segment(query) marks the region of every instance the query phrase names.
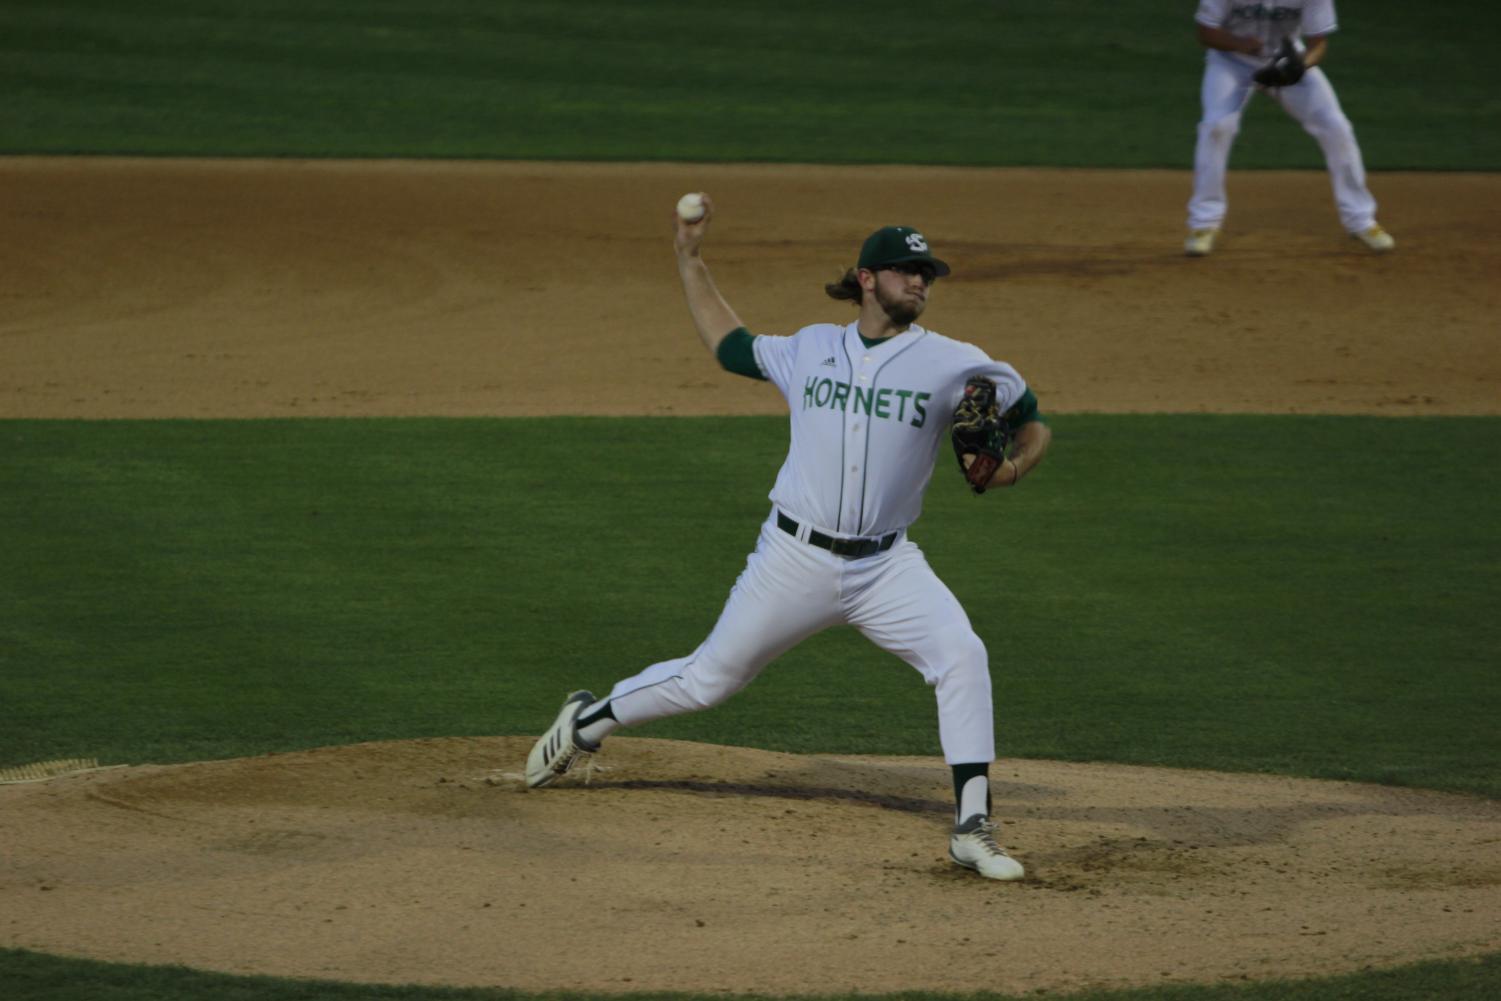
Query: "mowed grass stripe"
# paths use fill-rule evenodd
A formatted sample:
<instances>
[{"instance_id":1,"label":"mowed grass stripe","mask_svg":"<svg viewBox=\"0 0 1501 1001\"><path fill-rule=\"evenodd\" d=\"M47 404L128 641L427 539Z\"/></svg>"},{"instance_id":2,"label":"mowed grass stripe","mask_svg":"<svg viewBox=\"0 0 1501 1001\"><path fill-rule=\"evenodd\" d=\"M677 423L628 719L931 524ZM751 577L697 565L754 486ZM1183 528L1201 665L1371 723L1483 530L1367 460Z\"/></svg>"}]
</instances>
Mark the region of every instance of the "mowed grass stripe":
<instances>
[{"instance_id":1,"label":"mowed grass stripe","mask_svg":"<svg viewBox=\"0 0 1501 1001\"><path fill-rule=\"evenodd\" d=\"M570 686L602 688L652 662L689 653L708 631L755 538L787 440L782 418L605 419L82 422L0 422L0 637L0 766L84 755L107 763L187 761L375 739L538 732ZM991 653L1003 755L1142 763L1376 781L1497 795L1500 523L1494 516L1501 443L1496 420L1070 415L1055 418L1056 446L1046 465L1017 492L971 497L944 455L914 537L969 610ZM843 628L817 637L775 662L749 690L713 712L661 722L639 733L800 752L938 754L930 692L910 668Z\"/></svg>"},{"instance_id":2,"label":"mowed grass stripe","mask_svg":"<svg viewBox=\"0 0 1501 1001\"><path fill-rule=\"evenodd\" d=\"M337 0L261 0L249 5L209 5L176 0L14 0L0 10L0 152L21 153L901 163L1102 167L1191 167L1202 62L1189 4L1120 0L1107 5L1060 0L1025 5L962 0L916 17L909 3L872 0L855 8L825 4L583 0L569 4L435 0L421 5ZM1473 4L1459 14L1416 16L1399 0L1367 0L1346 10L1325 65L1356 128L1370 169L1494 170L1501 166L1501 109L1493 99L1490 41L1501 32L1501 7ZM1322 168L1318 147L1271 100L1252 101L1234 159L1237 167ZM1424 86L1411 86L1416 65Z\"/></svg>"},{"instance_id":3,"label":"mowed grass stripe","mask_svg":"<svg viewBox=\"0 0 1501 1001\"><path fill-rule=\"evenodd\" d=\"M594 996L565 991L533 994L507 989L452 989L412 986L358 985L264 977L235 977L178 967L136 966L57 957L0 947L0 976L7 985L7 1001L54 1001L61 997L87 998L91 1001L200 1001L206 997L234 1001L583 1001ZM1429 1001L1491 1001L1501 989L1501 955L1470 960L1427 962L1342 976L1291 981L1275 980L1215 985L1179 985L1131 990L1091 990L1065 995L1070 1001ZM822 994L817 1001L1017 1001L1038 996L978 992L962 995L912 992L883 995ZM631 993L613 996L618 1001L714 1001L708 996L674 993ZM743 1001L773 1001L768 995L742 994ZM776 1001L812 1001L812 996L784 996Z\"/></svg>"}]
</instances>

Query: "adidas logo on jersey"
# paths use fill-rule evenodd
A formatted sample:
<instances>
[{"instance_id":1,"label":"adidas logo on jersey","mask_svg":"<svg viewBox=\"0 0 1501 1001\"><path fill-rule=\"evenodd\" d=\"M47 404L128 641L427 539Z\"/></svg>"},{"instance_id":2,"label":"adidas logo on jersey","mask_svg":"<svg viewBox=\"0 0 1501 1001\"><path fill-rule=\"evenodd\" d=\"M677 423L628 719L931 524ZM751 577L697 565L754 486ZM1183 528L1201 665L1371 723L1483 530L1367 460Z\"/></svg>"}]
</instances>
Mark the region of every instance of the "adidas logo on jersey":
<instances>
[{"instance_id":1,"label":"adidas logo on jersey","mask_svg":"<svg viewBox=\"0 0 1501 1001\"><path fill-rule=\"evenodd\" d=\"M837 364L835 356L830 356L820 363L821 366L830 367L837 367Z\"/></svg>"}]
</instances>

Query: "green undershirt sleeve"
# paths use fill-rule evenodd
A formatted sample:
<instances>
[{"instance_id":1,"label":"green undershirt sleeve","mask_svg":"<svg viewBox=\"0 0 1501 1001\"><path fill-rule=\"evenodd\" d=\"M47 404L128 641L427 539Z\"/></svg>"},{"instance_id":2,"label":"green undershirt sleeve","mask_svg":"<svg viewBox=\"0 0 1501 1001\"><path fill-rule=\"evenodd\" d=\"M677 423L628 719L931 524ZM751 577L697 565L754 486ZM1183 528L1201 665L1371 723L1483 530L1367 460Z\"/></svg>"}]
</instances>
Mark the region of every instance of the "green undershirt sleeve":
<instances>
[{"instance_id":1,"label":"green undershirt sleeve","mask_svg":"<svg viewBox=\"0 0 1501 1001\"><path fill-rule=\"evenodd\" d=\"M724 369L732 373L764 381L768 378L761 371L755 359L753 347L754 336L745 327L738 327L725 336L718 346L716 354L719 362Z\"/></svg>"},{"instance_id":2,"label":"green undershirt sleeve","mask_svg":"<svg viewBox=\"0 0 1501 1001\"><path fill-rule=\"evenodd\" d=\"M1038 400L1029 387L1024 393L1023 397L1007 410L1004 416L1010 427L1015 428L1035 421L1045 423L1041 415L1038 411Z\"/></svg>"}]
</instances>

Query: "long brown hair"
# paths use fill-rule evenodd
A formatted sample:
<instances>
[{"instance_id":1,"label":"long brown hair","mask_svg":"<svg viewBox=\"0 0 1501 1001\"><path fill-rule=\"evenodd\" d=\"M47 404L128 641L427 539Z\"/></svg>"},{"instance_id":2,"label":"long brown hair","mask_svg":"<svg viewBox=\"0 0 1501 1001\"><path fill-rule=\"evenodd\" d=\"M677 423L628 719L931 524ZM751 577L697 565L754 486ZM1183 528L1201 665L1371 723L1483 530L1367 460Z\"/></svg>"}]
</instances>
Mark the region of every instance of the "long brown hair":
<instances>
[{"instance_id":1,"label":"long brown hair","mask_svg":"<svg viewBox=\"0 0 1501 1001\"><path fill-rule=\"evenodd\" d=\"M847 270L838 282L826 284L824 288L826 293L830 298L841 301L848 301L858 304L863 301L863 290L858 280L856 269L852 268Z\"/></svg>"}]
</instances>

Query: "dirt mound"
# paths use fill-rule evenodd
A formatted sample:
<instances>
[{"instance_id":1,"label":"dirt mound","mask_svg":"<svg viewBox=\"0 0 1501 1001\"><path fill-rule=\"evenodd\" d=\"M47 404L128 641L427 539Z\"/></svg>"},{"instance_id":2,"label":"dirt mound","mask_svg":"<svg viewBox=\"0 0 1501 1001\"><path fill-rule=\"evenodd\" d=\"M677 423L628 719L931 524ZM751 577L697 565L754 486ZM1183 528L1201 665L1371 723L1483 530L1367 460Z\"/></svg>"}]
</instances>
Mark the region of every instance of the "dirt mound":
<instances>
[{"instance_id":1,"label":"dirt mound","mask_svg":"<svg viewBox=\"0 0 1501 1001\"><path fill-rule=\"evenodd\" d=\"M985 882L946 860L951 780L941 759L796 755L617 736L590 775L544 791L525 791L518 775L530 738L452 739L362 745L170 767L132 767L0 788L0 892L20 903L0 927L0 944L69 955L347 981L507 986L526 990L796 992L1071 988L1323 973L1501 948L1500 803L1372 786L1158 769L1017 760L996 766L995 795L1005 840L1030 871L1022 884Z\"/></svg>"}]
</instances>

